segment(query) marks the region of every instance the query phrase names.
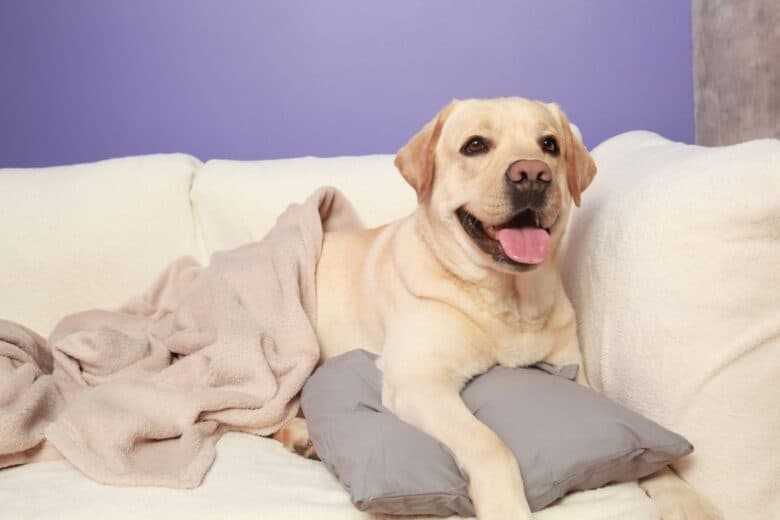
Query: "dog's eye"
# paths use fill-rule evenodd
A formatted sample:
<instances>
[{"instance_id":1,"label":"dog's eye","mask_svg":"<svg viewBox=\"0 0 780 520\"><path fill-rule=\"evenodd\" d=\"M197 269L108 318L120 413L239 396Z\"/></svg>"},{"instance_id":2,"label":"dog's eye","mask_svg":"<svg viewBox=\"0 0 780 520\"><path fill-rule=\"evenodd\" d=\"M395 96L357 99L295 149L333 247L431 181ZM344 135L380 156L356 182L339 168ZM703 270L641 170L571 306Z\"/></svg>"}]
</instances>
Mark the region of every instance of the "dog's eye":
<instances>
[{"instance_id":1,"label":"dog's eye","mask_svg":"<svg viewBox=\"0 0 780 520\"><path fill-rule=\"evenodd\" d=\"M553 155L558 155L559 151L557 140L552 136L544 136L540 142L541 147L544 151Z\"/></svg>"},{"instance_id":2,"label":"dog's eye","mask_svg":"<svg viewBox=\"0 0 780 520\"><path fill-rule=\"evenodd\" d=\"M479 136L474 136L469 138L461 148L460 151L462 155L471 156L486 153L489 149L489 145L485 139Z\"/></svg>"}]
</instances>

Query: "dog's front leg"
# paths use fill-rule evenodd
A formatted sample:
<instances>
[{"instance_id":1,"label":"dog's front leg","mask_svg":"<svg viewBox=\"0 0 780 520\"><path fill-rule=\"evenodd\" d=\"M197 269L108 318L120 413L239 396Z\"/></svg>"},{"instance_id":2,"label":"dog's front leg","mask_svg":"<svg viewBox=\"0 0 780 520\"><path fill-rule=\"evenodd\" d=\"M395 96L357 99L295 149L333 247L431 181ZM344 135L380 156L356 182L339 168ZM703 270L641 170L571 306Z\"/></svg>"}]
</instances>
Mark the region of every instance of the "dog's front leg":
<instances>
[{"instance_id":1,"label":"dog's front leg","mask_svg":"<svg viewBox=\"0 0 780 520\"><path fill-rule=\"evenodd\" d=\"M440 441L452 451L458 464L469 478L469 492L479 519L489 520L528 519L532 517L525 497L521 475L516 461L512 453L493 431L474 417L460 398L458 385L444 380L436 380L437 375L431 374L425 381L412 382L385 380L383 387L383 404L391 410L400 418Z\"/></svg>"},{"instance_id":2,"label":"dog's front leg","mask_svg":"<svg viewBox=\"0 0 780 520\"><path fill-rule=\"evenodd\" d=\"M572 315L571 321L566 325L561 327L557 335L559 339L558 343L554 345L549 354L545 357L544 361L556 367L562 367L567 365L574 364L578 366L576 378L576 382L588 388L594 388L588 377L577 335L576 324Z\"/></svg>"},{"instance_id":3,"label":"dog's front leg","mask_svg":"<svg viewBox=\"0 0 780 520\"><path fill-rule=\"evenodd\" d=\"M457 326L436 329L435 338L428 335L422 327L414 327L407 320L400 334L397 329L388 336L382 359L383 380L382 397L383 404L400 418L438 440L451 450L459 466L469 478L469 492L479 520L525 520L533 518L525 496L521 474L516 459L504 442L489 428L472 414L461 399L460 390L467 379L487 369L491 363L478 360L467 334L461 334ZM446 324L446 319L432 322Z\"/></svg>"}]
</instances>

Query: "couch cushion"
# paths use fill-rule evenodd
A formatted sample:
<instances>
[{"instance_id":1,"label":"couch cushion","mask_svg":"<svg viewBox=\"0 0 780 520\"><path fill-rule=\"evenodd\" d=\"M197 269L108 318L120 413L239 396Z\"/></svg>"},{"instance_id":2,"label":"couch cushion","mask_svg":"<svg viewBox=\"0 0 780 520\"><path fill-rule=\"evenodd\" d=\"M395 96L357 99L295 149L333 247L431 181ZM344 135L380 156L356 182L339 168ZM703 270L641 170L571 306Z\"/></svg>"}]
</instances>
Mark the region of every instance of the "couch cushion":
<instances>
[{"instance_id":1,"label":"couch cushion","mask_svg":"<svg viewBox=\"0 0 780 520\"><path fill-rule=\"evenodd\" d=\"M193 188L192 200L197 220L203 235L203 243L208 254L220 249L234 247L241 243L259 239L270 229L279 214L292 202L301 202L319 186L331 185L340 189L354 205L366 225L379 225L407 214L414 209L416 201L414 191L407 185L393 165L393 155L377 155L357 157L318 158L313 157L262 161L239 161L211 160L197 173Z\"/></svg>"},{"instance_id":2,"label":"couch cushion","mask_svg":"<svg viewBox=\"0 0 780 520\"><path fill-rule=\"evenodd\" d=\"M195 232L189 201L189 190L193 174L200 162L189 156L177 154L130 157L87 164L37 169L0 169L0 317L20 322L45 335L64 314L94 307L116 307L126 299L145 290L163 268L178 255L195 253Z\"/></svg>"},{"instance_id":3,"label":"couch cushion","mask_svg":"<svg viewBox=\"0 0 780 520\"><path fill-rule=\"evenodd\" d=\"M192 520L379 520L379 518L357 510L349 501L349 496L320 462L309 460L287 451L276 441L244 433L228 432L219 440L217 459L200 487L186 490L156 487L119 487L102 485L89 479L64 460L24 465L0 470L0 502L2 506L2 518L21 519L94 520L183 519ZM536 516L534 520L658 520L655 506L633 482L573 494Z\"/></svg>"},{"instance_id":4,"label":"couch cushion","mask_svg":"<svg viewBox=\"0 0 780 520\"><path fill-rule=\"evenodd\" d=\"M761 140L728 147L708 148L671 142L649 132L631 132L608 140L592 151L600 172L584 196L582 209L574 213L564 265L565 283L578 315L580 339L590 380L612 398L690 439L697 452L674 466L691 483L721 507L727 518L767 518L768 511L780 511L780 457L777 444L780 427L780 200L780 140Z\"/></svg>"}]
</instances>

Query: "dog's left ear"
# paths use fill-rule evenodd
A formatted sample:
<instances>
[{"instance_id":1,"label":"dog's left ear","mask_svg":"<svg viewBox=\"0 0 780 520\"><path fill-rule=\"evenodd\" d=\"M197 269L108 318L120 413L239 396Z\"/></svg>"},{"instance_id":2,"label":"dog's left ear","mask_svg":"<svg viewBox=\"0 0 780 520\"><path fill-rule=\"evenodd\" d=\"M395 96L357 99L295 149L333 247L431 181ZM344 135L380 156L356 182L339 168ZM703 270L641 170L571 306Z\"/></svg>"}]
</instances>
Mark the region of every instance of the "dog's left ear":
<instances>
[{"instance_id":1,"label":"dog's left ear","mask_svg":"<svg viewBox=\"0 0 780 520\"><path fill-rule=\"evenodd\" d=\"M584 145L579 135L575 135L573 128L564 112L554 103L547 104L559 116L564 136L562 147L562 151L567 170L567 182L569 191L576 206L580 207L581 195L590 184L596 173L597 169L594 161Z\"/></svg>"},{"instance_id":2,"label":"dog's left ear","mask_svg":"<svg viewBox=\"0 0 780 520\"><path fill-rule=\"evenodd\" d=\"M394 163L406 181L414 188L417 193L418 202L425 200L430 194L435 171L434 156L435 150L444 122L456 101L454 100L444 108L400 149L397 154Z\"/></svg>"}]
</instances>

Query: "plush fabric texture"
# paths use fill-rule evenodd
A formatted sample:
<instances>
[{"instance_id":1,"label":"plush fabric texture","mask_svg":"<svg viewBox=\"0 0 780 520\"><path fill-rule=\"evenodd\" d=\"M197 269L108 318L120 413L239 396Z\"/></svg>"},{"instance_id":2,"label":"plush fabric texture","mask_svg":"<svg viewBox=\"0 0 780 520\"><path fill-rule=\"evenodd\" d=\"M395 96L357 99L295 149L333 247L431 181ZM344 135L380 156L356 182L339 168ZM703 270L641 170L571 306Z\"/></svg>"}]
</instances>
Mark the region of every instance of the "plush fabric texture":
<instances>
[{"instance_id":1,"label":"plush fabric texture","mask_svg":"<svg viewBox=\"0 0 780 520\"><path fill-rule=\"evenodd\" d=\"M195 229L189 197L194 171L202 165L196 158L182 154L161 154L114 159L87 164L35 169L0 169L0 317L22 323L46 337L61 316L88 308L113 306L134 296L176 257L197 254ZM208 257L197 257L202 262Z\"/></svg>"},{"instance_id":2,"label":"plush fabric texture","mask_svg":"<svg viewBox=\"0 0 780 520\"><path fill-rule=\"evenodd\" d=\"M289 452L274 440L243 433L227 432L217 444L218 456L200 487L186 490L157 487L114 487L101 485L85 477L64 460L37 463L0 470L0 500L3 518L18 519L97 520L179 519L206 520L379 520L379 516L360 511L351 504L348 494L320 462L309 460ZM655 505L635 483L624 483L590 491L575 493L536 515L534 520L659 520ZM382 520L401 520L398 516Z\"/></svg>"},{"instance_id":3,"label":"plush fabric texture","mask_svg":"<svg viewBox=\"0 0 780 520\"><path fill-rule=\"evenodd\" d=\"M521 469L528 503L534 511L542 509L572 490L593 489L610 482L630 481L651 473L692 450L692 446L683 438L583 387L564 377L551 375L537 368L517 368L495 367L468 384L462 393L464 401L475 416L493 429L515 454ZM473 515L473 505L468 495L467 482L448 450L434 439L398 419L381 404L381 374L375 364L376 356L360 349L329 359L316 370L303 388L302 405L311 437L320 458L349 491L353 502L360 510L397 515L423 514L444 516L452 514Z\"/></svg>"},{"instance_id":4,"label":"plush fabric texture","mask_svg":"<svg viewBox=\"0 0 780 520\"><path fill-rule=\"evenodd\" d=\"M0 468L8 466L60 457L59 453L44 438L44 430L62 410L64 402L51 374L53 367L52 353L45 347L45 340L32 330L0 318Z\"/></svg>"},{"instance_id":5,"label":"plush fabric texture","mask_svg":"<svg viewBox=\"0 0 780 520\"><path fill-rule=\"evenodd\" d=\"M695 453L673 465L683 477L718 506L729 520L768 518L780 511L780 242L780 140L760 140L727 147L707 148L672 142L649 132L630 132L608 140L592 152L600 170L570 225L568 250L563 261L566 287L577 313L580 341L591 382L618 402L686 436L697 448Z\"/></svg>"},{"instance_id":6,"label":"plush fabric texture","mask_svg":"<svg viewBox=\"0 0 780 520\"><path fill-rule=\"evenodd\" d=\"M92 310L64 317L46 341L27 329L0 321L0 422L6 435L0 444L0 466L18 463L20 454L47 440L84 474L102 483L141 486L193 487L199 485L215 457L215 444L224 430L238 430L264 435L274 432L298 412L298 393L320 356L314 329L316 318L315 269L325 231L358 225L355 212L339 192L323 187L302 204L290 205L263 240L214 254L209 267L203 268L190 256L172 262L145 294L126 303L116 311Z\"/></svg>"},{"instance_id":7,"label":"plush fabric texture","mask_svg":"<svg viewBox=\"0 0 780 520\"><path fill-rule=\"evenodd\" d=\"M193 210L206 254L258 239L270 229L276 217L290 201L295 201L323 185L330 185L339 189L350 200L368 228L381 225L409 214L416 206L415 192L403 179L393 164L394 157L388 154L357 157L316 158L312 157L261 161L210 160L196 174L192 189Z\"/></svg>"}]
</instances>

